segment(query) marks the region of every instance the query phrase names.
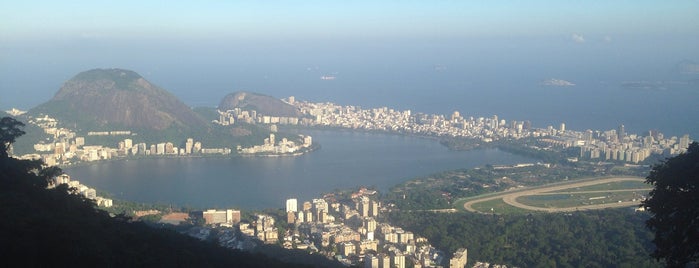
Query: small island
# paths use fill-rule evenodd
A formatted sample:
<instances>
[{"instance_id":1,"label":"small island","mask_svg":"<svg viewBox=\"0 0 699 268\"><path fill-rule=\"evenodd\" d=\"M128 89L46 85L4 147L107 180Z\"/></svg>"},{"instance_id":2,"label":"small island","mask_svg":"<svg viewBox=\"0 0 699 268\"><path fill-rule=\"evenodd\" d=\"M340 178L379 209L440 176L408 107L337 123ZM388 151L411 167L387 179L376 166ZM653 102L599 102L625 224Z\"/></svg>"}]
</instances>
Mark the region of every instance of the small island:
<instances>
[{"instance_id":1,"label":"small island","mask_svg":"<svg viewBox=\"0 0 699 268\"><path fill-rule=\"evenodd\" d=\"M549 86L564 87L575 86L575 84L565 80L559 79L555 79L551 78L553 79L547 79L541 82L541 85L545 86Z\"/></svg>"},{"instance_id":2,"label":"small island","mask_svg":"<svg viewBox=\"0 0 699 268\"><path fill-rule=\"evenodd\" d=\"M238 146L238 154L245 156L297 156L312 151L315 147L312 142L312 137L310 136L299 135L300 144L299 144L284 137L281 141L276 141L275 133L271 133L268 138L265 138L263 144L245 148Z\"/></svg>"}]
</instances>

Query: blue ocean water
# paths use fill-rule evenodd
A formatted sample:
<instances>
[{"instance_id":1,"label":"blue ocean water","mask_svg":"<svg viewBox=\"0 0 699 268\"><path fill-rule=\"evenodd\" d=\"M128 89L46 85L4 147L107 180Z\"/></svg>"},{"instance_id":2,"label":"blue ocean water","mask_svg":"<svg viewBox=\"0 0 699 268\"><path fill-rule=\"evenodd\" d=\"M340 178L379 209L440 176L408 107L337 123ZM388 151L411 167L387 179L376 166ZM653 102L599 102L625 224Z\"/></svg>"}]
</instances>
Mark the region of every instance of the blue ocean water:
<instances>
[{"instance_id":1,"label":"blue ocean water","mask_svg":"<svg viewBox=\"0 0 699 268\"><path fill-rule=\"evenodd\" d=\"M610 41L571 43L569 39L555 36L536 38L463 38L419 40L405 39L367 40L291 40L287 42L247 42L238 40L201 42L193 41L174 43L149 41L127 42L104 41L18 44L8 43L3 48L3 62L0 66L0 109L15 107L28 109L50 99L64 82L79 72L95 68L122 68L134 70L150 81L168 90L190 106L215 106L226 94L241 90L257 92L280 98L294 96L300 100L362 106L368 108L384 106L401 110L449 115L455 110L466 116L487 117L495 115L508 120L530 120L535 127L556 126L564 122L572 130L609 130L624 124L629 133L645 134L649 129L656 129L670 136L688 135L699 138L699 82L699 73L682 74L676 70L677 64L684 61L698 62L697 38L678 39L617 37ZM655 89L625 89L619 85L629 82L667 83ZM544 79L564 79L577 85L571 87L546 87L539 85ZM320 80L325 75L337 76L335 80ZM673 83L686 83L695 80L694 84L679 86Z\"/></svg>"}]
</instances>

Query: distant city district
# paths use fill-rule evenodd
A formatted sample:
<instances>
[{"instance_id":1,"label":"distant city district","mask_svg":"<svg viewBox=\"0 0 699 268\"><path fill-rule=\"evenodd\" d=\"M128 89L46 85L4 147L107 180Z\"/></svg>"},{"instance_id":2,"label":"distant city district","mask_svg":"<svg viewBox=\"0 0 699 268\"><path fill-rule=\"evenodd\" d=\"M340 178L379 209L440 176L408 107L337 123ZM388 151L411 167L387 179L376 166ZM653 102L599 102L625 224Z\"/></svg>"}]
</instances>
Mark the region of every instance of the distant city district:
<instances>
[{"instance_id":1,"label":"distant city district","mask_svg":"<svg viewBox=\"0 0 699 268\"><path fill-rule=\"evenodd\" d=\"M456 110L448 119L444 115L417 113L412 113L411 110L399 111L385 107L369 109L363 109L358 106L343 106L328 102L324 103L317 103L298 101L292 96L282 101L296 107L301 113L302 117L285 117L261 115L254 111L246 111L238 108L228 111L219 111L220 118L213 123L228 125L234 124L236 119L247 123L270 124L273 131L278 125L325 126L359 130L380 131L428 136L466 138L488 143L505 139L519 140L532 137L550 148L533 148L540 150L576 147L580 148L580 158L595 160L610 160L638 164L653 154L669 156L676 155L685 151L691 141L689 135L667 137L657 130L650 130L646 136L626 133L624 124L615 129L605 131L595 130L576 131L567 129L565 123L561 123L558 127L534 128L530 121L508 121L495 115L491 117L464 117ZM568 159L573 162L578 159Z\"/></svg>"}]
</instances>

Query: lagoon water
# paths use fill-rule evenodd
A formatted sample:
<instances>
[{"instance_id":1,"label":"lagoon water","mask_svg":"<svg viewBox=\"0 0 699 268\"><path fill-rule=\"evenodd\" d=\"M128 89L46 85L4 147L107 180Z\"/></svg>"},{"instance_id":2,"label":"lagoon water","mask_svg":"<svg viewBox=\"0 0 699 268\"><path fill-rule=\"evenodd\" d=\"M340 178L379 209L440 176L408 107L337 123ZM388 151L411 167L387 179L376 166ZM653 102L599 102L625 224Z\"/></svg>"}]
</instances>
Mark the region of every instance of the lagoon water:
<instances>
[{"instance_id":1,"label":"lagoon water","mask_svg":"<svg viewBox=\"0 0 699 268\"><path fill-rule=\"evenodd\" d=\"M187 158L120 160L70 168L65 170L74 180L111 194L113 198L141 202L168 204L201 208L237 208L254 209L283 207L285 198L297 198L301 201L309 200L336 189L355 188L359 186L374 186L384 191L397 184L413 178L451 169L467 168L491 164L531 163L535 160L492 149L463 152L449 150L434 140L408 136L340 131L316 131L307 131L322 148L309 154L295 157L255 158L249 157L227 158Z\"/></svg>"}]
</instances>

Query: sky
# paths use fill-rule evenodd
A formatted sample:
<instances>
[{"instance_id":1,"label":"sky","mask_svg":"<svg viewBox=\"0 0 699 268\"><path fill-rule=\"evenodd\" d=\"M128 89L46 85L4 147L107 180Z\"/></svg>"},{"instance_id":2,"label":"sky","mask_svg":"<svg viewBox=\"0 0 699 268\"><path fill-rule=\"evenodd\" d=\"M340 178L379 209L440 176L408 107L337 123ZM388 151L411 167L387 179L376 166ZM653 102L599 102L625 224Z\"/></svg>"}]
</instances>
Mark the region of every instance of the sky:
<instances>
[{"instance_id":1,"label":"sky","mask_svg":"<svg viewBox=\"0 0 699 268\"><path fill-rule=\"evenodd\" d=\"M480 107L484 100L507 95L497 90L517 84L535 84L546 78L568 79L580 85L615 83L625 81L675 79L663 76L681 61L699 62L699 1L646 1L642 0L600 1L253 1L0 1L0 109L18 108L29 109L50 99L65 81L80 72L95 68L123 68L133 70L179 97L190 106L215 105L225 94L238 90L251 90L281 98L292 95L303 99L369 106L382 104L438 112L472 108L473 113L494 113L497 108ZM441 91L465 95L463 99L430 99ZM317 80L322 75L337 75L338 79L332 85ZM435 76L436 65L446 67L441 77ZM676 100L668 99L666 103L650 103L646 105L666 105ZM513 99L502 101L503 105L519 102ZM425 94L420 89L438 93Z\"/></svg>"},{"instance_id":2,"label":"sky","mask_svg":"<svg viewBox=\"0 0 699 268\"><path fill-rule=\"evenodd\" d=\"M242 38L259 39L302 38L307 39L454 36L494 36L581 35L603 36L612 35L695 34L699 28L696 16L699 6L699 1L674 1L670 4L664 1L131 1L2 1L0 36L6 40L18 41L84 38L113 38L127 40L146 38L188 39L193 37L210 38Z\"/></svg>"}]
</instances>

